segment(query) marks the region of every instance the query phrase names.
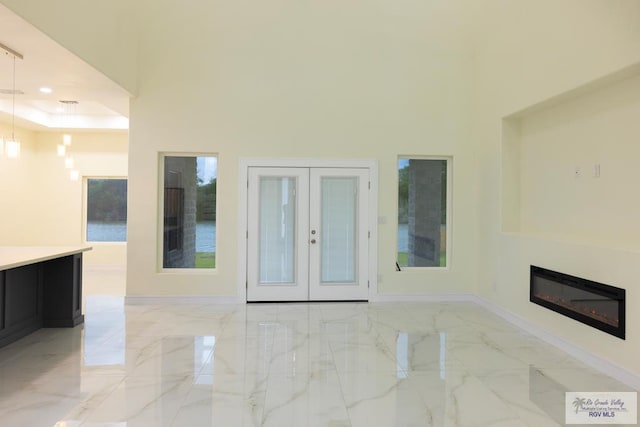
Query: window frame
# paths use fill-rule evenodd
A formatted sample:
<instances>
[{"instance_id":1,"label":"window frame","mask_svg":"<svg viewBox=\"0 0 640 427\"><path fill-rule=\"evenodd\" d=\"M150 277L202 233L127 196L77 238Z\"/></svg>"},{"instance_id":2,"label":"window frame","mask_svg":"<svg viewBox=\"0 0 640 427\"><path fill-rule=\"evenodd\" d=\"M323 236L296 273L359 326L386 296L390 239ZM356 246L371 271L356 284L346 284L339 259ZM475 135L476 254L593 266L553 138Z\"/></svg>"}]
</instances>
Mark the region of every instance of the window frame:
<instances>
[{"instance_id":1,"label":"window frame","mask_svg":"<svg viewBox=\"0 0 640 427\"><path fill-rule=\"evenodd\" d=\"M129 176L111 175L107 176L95 175L87 175L82 177L82 190L83 194L82 209L82 228L81 232L82 234L81 239L84 244L89 244L93 246L108 245L126 245L128 241L128 214L127 217L127 237L125 241L92 241L88 240L88 200L89 180L95 179L106 180L125 180L127 183L127 211L128 209Z\"/></svg>"},{"instance_id":2,"label":"window frame","mask_svg":"<svg viewBox=\"0 0 640 427\"><path fill-rule=\"evenodd\" d=\"M162 274L186 274L209 275L217 275L219 262L218 252L219 232L217 225L219 212L218 207L219 173L220 157L219 153L207 152L164 152L158 152L158 176L157 187L158 201L157 205L156 258L156 272ZM211 268L181 267L174 268L168 267L164 267L164 216L165 188L164 184L165 176L165 157L191 157L195 158L204 157L216 157L216 201L215 213L216 219L215 250L215 266Z\"/></svg>"},{"instance_id":3,"label":"window frame","mask_svg":"<svg viewBox=\"0 0 640 427\"><path fill-rule=\"evenodd\" d=\"M450 155L398 155L395 161L395 174L396 178L395 185L395 204L396 210L395 221L395 259L396 265L400 270L396 267L396 272L414 271L437 270L446 271L451 269L452 263L452 226L453 198L452 194L453 182L453 164L454 156ZM398 167L400 160L441 160L446 161L446 202L445 243L446 247L445 252L445 266L399 266L398 259L399 247L398 243L399 229L398 217L399 209L399 192L398 192L400 177L399 169Z\"/></svg>"}]
</instances>

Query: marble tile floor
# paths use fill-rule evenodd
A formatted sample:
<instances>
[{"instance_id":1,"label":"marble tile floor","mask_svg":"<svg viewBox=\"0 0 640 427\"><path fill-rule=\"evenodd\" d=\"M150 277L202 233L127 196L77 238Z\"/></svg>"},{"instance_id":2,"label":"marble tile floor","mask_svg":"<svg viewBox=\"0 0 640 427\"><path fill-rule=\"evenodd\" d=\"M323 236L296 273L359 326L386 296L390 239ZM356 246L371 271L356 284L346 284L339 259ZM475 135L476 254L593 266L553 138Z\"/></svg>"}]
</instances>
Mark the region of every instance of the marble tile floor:
<instances>
[{"instance_id":1,"label":"marble tile floor","mask_svg":"<svg viewBox=\"0 0 640 427\"><path fill-rule=\"evenodd\" d=\"M73 329L44 329L0 350L0 426L38 427L247 426L476 426L564 426L565 391L635 391L515 327L473 303L299 303L283 304L126 306L122 297L88 296L86 303L86 324Z\"/></svg>"}]
</instances>

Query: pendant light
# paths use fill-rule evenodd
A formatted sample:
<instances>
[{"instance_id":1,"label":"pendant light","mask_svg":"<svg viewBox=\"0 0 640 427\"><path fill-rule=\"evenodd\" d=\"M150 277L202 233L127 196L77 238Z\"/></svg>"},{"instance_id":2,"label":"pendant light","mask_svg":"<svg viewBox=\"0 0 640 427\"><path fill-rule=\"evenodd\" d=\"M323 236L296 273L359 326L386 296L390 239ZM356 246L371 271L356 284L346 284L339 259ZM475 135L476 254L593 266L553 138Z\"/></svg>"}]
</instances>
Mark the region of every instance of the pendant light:
<instances>
[{"instance_id":1,"label":"pendant light","mask_svg":"<svg viewBox=\"0 0 640 427\"><path fill-rule=\"evenodd\" d=\"M4 45L0 44L0 52L13 58L13 76L12 99L12 122L11 139L4 142L6 154L8 158L20 158L20 142L15 139L15 106L16 84L15 85L16 77L16 59L23 59L23 55Z\"/></svg>"},{"instance_id":2,"label":"pendant light","mask_svg":"<svg viewBox=\"0 0 640 427\"><path fill-rule=\"evenodd\" d=\"M72 135L68 133L62 134L62 144L57 145L57 152L59 157L64 157L64 162L65 168L69 170L69 176L72 181L78 181L80 178L80 172L76 169L74 169L75 161L68 152L72 142ZM79 102L75 100L59 100L59 103L63 105L57 110L64 113L64 127L72 127L75 120L75 110Z\"/></svg>"}]
</instances>

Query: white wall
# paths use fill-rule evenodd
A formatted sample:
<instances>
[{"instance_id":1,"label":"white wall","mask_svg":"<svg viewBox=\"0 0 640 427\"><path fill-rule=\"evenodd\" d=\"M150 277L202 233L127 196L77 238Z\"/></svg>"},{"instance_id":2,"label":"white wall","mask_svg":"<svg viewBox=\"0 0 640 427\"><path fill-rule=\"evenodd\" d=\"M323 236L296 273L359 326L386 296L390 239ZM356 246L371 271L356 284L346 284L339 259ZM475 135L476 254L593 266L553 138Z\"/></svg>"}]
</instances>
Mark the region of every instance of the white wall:
<instances>
[{"instance_id":1,"label":"white wall","mask_svg":"<svg viewBox=\"0 0 640 427\"><path fill-rule=\"evenodd\" d=\"M201 2L197 5L155 0L141 27L139 95L133 102L131 121L128 295L237 295L238 163L244 157L360 158L377 160L380 174L379 214L388 221L379 227L379 290L381 294L418 294L468 292L475 275L474 155L469 143L471 61L466 10L460 1L434 3L304 2L288 0L266 3L247 1ZM217 272L158 273L158 157L159 152L219 153ZM453 155L453 238L450 270L395 273L397 167L397 155Z\"/></svg>"},{"instance_id":2,"label":"white wall","mask_svg":"<svg viewBox=\"0 0 640 427\"><path fill-rule=\"evenodd\" d=\"M17 159L10 159L0 153L0 200L2 200L0 211L0 246L18 245L22 234L26 245L32 244L34 236L38 234L34 229L33 214L36 210L36 200L29 191L35 187L38 180L36 176L32 171L37 170L36 141L36 133L15 127L15 138L21 142L21 157ZM10 139L12 131L11 124L0 122L0 134L5 140Z\"/></svg>"},{"instance_id":3,"label":"white wall","mask_svg":"<svg viewBox=\"0 0 640 427\"><path fill-rule=\"evenodd\" d=\"M68 170L64 168L63 159L56 155L56 146L62 142L62 132L34 132L18 129L16 136L22 140L22 154L19 160L11 160L0 156L0 198L11 202L4 204L0 217L0 245L26 245L59 246L84 244L83 235L83 180L71 181ZM122 132L107 133L73 133L73 140L69 151L74 158L76 166L82 176L107 177L127 177L127 153L128 147L127 134ZM84 254L85 265L125 266L126 262L126 243L91 243L93 250ZM0 123L1 136L9 126Z\"/></svg>"},{"instance_id":4,"label":"white wall","mask_svg":"<svg viewBox=\"0 0 640 427\"><path fill-rule=\"evenodd\" d=\"M637 241L638 229L637 169L632 160L638 157L637 143L640 137L637 121L640 98L637 75L631 80L615 82L610 76L633 76L636 64L640 64L640 3L633 1L582 0L522 2L495 0L476 5L473 133L479 156L480 191L478 195L480 237L476 251L479 258L479 290L481 295L572 343L635 372L640 372L640 332L633 325L640 324L638 286L640 253ZM623 341L528 303L529 264L534 264L627 289L627 340ZM601 163L601 179L590 176L594 163ZM581 166L584 175L577 180L573 176L576 166ZM508 150L514 142L519 149Z\"/></svg>"}]
</instances>

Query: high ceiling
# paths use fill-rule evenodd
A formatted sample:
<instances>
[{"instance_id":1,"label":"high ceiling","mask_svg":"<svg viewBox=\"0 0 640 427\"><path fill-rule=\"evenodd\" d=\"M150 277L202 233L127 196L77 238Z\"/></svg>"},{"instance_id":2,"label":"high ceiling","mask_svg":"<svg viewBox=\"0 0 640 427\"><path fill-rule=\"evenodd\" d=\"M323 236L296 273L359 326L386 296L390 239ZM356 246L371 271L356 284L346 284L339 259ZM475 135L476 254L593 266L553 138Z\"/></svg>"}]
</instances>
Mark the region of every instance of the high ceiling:
<instances>
[{"instance_id":1,"label":"high ceiling","mask_svg":"<svg viewBox=\"0 0 640 427\"><path fill-rule=\"evenodd\" d=\"M129 103L130 95L118 85L51 39L0 3L0 44L22 55L24 59L15 59L15 75L14 70L14 56L0 48L0 121L12 122L14 110L16 126L37 130L85 129L89 130L128 129ZM44 93L40 90L44 87L51 89L51 93ZM13 94L15 77L15 100Z\"/></svg>"}]
</instances>

